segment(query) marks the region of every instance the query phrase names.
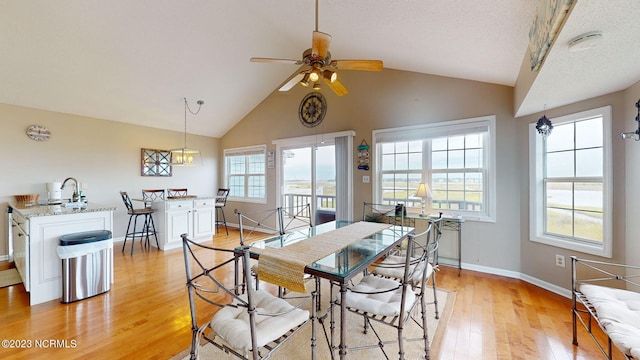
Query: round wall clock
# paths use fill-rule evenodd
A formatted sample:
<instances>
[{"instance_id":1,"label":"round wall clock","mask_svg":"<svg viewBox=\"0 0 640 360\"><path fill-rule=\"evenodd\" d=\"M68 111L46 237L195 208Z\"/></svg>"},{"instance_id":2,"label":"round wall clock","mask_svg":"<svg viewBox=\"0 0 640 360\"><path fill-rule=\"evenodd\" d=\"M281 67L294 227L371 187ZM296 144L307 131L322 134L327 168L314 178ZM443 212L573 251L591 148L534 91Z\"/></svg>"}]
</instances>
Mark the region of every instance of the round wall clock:
<instances>
[{"instance_id":1,"label":"round wall clock","mask_svg":"<svg viewBox=\"0 0 640 360\"><path fill-rule=\"evenodd\" d=\"M310 127L314 127L321 123L325 116L327 109L326 101L320 92L313 92L306 95L301 102L299 108L299 118L303 125Z\"/></svg>"},{"instance_id":2,"label":"round wall clock","mask_svg":"<svg viewBox=\"0 0 640 360\"><path fill-rule=\"evenodd\" d=\"M39 125L33 125L29 126L26 132L27 136L31 139L37 141L42 141L47 140L51 137L51 133L46 127Z\"/></svg>"}]
</instances>

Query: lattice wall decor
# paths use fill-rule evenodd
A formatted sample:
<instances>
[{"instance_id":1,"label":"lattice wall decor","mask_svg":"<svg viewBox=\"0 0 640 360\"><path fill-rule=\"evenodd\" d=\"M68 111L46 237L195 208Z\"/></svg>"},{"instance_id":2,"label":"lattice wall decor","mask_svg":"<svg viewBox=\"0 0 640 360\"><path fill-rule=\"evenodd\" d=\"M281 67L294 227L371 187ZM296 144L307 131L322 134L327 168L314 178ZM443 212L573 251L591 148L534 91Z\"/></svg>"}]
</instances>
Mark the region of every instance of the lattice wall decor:
<instances>
[{"instance_id":1,"label":"lattice wall decor","mask_svg":"<svg viewBox=\"0 0 640 360\"><path fill-rule=\"evenodd\" d=\"M142 162L141 171L141 176L172 176L172 168L170 164L170 152L166 150L147 149L141 148L141 155Z\"/></svg>"}]
</instances>

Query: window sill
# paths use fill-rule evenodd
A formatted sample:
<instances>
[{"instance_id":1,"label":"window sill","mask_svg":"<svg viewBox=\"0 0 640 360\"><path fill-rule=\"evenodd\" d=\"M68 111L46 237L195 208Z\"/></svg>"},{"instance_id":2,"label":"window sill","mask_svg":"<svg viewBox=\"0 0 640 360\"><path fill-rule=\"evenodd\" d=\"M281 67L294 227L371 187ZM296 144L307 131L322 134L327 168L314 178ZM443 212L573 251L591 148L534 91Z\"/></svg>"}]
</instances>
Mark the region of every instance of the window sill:
<instances>
[{"instance_id":1,"label":"window sill","mask_svg":"<svg viewBox=\"0 0 640 360\"><path fill-rule=\"evenodd\" d=\"M600 245L582 243L575 241L547 236L531 236L530 241L544 244L560 248L571 250L602 257L611 258L612 254L611 247L607 247L605 241Z\"/></svg>"}]
</instances>

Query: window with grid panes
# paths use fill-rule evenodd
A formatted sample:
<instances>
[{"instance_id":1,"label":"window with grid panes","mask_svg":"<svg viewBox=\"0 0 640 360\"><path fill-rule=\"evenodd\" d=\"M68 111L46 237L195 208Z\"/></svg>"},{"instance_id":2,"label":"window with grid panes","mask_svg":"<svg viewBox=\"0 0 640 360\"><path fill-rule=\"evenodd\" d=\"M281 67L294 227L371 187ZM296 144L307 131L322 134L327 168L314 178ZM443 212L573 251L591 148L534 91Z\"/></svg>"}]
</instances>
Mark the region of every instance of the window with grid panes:
<instances>
[{"instance_id":1,"label":"window with grid panes","mask_svg":"<svg viewBox=\"0 0 640 360\"><path fill-rule=\"evenodd\" d=\"M232 149L224 149L225 167L225 186L230 189L229 198L238 201L255 201L262 202L266 201L266 146Z\"/></svg>"},{"instance_id":2,"label":"window with grid panes","mask_svg":"<svg viewBox=\"0 0 640 360\"><path fill-rule=\"evenodd\" d=\"M374 202L386 204L404 204L412 212L419 212L422 199L415 196L419 183L424 182L431 188L432 198L427 199L427 210L441 210L446 213L455 213L459 215L473 215L474 219L493 220L492 190L494 181L491 175L494 171L487 160L492 154L493 144L490 130L495 122L494 116L418 126L374 131L374 140L376 152L375 185Z\"/></svg>"},{"instance_id":3,"label":"window with grid panes","mask_svg":"<svg viewBox=\"0 0 640 360\"><path fill-rule=\"evenodd\" d=\"M531 224L532 240L552 245L604 256L610 256L610 223L611 219L610 178L611 174L610 143L606 134L610 134L610 107L596 109L552 119L555 128L545 141L540 135L536 139L535 126L531 130L532 164L534 181L531 182Z\"/></svg>"}]
</instances>

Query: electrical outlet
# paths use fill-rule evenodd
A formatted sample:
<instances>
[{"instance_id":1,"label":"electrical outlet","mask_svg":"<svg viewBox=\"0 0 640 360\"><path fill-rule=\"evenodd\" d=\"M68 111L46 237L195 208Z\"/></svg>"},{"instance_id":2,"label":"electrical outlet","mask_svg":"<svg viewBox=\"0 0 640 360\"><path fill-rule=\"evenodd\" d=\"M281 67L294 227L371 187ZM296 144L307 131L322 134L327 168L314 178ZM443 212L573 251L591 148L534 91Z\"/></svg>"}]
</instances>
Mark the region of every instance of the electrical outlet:
<instances>
[{"instance_id":1,"label":"electrical outlet","mask_svg":"<svg viewBox=\"0 0 640 360\"><path fill-rule=\"evenodd\" d=\"M557 254L556 253L555 261L555 265L559 267L565 268L565 256Z\"/></svg>"}]
</instances>

